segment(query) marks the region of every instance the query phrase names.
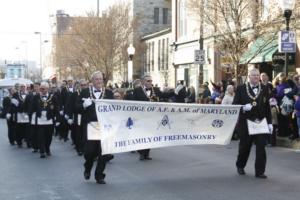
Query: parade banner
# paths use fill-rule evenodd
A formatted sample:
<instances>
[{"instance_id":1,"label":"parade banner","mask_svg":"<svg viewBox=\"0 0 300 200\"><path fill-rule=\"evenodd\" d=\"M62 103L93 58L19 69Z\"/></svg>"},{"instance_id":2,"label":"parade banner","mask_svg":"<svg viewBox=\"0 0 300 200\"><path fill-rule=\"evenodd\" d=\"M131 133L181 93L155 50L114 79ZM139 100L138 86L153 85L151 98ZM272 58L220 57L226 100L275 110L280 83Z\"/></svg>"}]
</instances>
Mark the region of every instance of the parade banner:
<instances>
[{"instance_id":1,"label":"parade banner","mask_svg":"<svg viewBox=\"0 0 300 200\"><path fill-rule=\"evenodd\" d=\"M101 137L102 153L105 154L119 153L143 149L164 147L180 145L188 145L211 144L225 145L230 143L231 139L239 114L240 106L236 105L183 104L179 103L146 102L138 101L102 100L96 100L96 109L99 125L99 130L98 132Z\"/></svg>"}]
</instances>

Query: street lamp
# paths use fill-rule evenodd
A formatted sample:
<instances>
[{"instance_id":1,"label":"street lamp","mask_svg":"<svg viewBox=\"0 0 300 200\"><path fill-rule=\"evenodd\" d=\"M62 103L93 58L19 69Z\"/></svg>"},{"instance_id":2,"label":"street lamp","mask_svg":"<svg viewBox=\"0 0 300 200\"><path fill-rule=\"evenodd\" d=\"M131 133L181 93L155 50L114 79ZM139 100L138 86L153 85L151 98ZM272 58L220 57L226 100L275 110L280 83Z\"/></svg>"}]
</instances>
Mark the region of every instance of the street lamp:
<instances>
[{"instance_id":1,"label":"street lamp","mask_svg":"<svg viewBox=\"0 0 300 200\"><path fill-rule=\"evenodd\" d=\"M279 2L282 10L284 14L282 15L285 17L286 21L286 31L289 31L290 28L289 27L290 18L295 5L295 0L280 0ZM284 70L287 77L288 74L288 53L285 53L285 61Z\"/></svg>"},{"instance_id":2,"label":"street lamp","mask_svg":"<svg viewBox=\"0 0 300 200\"><path fill-rule=\"evenodd\" d=\"M33 33L39 35L40 41L40 71L41 81L42 79L42 75L43 71L42 64L42 33L40 32L35 32Z\"/></svg>"},{"instance_id":3,"label":"street lamp","mask_svg":"<svg viewBox=\"0 0 300 200\"><path fill-rule=\"evenodd\" d=\"M128 55L129 59L128 60L128 82L130 83L132 82L133 70L133 57L135 53L135 49L132 44L130 44L127 50Z\"/></svg>"}]
</instances>

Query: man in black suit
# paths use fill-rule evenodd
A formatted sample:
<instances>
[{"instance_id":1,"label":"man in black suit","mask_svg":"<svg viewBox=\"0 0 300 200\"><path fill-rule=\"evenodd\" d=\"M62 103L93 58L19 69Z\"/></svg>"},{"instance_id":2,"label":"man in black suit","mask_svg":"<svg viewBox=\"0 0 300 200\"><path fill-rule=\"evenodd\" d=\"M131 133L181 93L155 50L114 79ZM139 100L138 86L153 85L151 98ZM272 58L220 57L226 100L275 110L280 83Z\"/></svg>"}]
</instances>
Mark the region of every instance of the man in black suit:
<instances>
[{"instance_id":1,"label":"man in black suit","mask_svg":"<svg viewBox=\"0 0 300 200\"><path fill-rule=\"evenodd\" d=\"M58 102L56 98L53 94L49 93L49 84L46 82L42 82L40 85L40 93L35 95L33 98L33 104L31 108L30 106L30 112L35 119L38 132L38 144L40 152L40 156L41 158L45 158L47 154L47 156L51 156L50 146L52 141L52 136L54 129L55 124L55 120L59 115L59 106Z\"/></svg>"},{"instance_id":2,"label":"man in black suit","mask_svg":"<svg viewBox=\"0 0 300 200\"><path fill-rule=\"evenodd\" d=\"M149 75L145 75L142 79L142 85L134 89L133 94L133 100L140 101L154 101L158 102L161 95L161 93L159 90L155 90L152 86L152 77ZM138 152L140 155L140 160L153 160L151 159L153 158L149 157L150 149L142 149L144 150L139 150Z\"/></svg>"},{"instance_id":3,"label":"man in black suit","mask_svg":"<svg viewBox=\"0 0 300 200\"><path fill-rule=\"evenodd\" d=\"M12 109L12 105L11 100L13 95L15 91L13 88L11 88L8 90L9 92L8 96L4 97L3 102L3 108L2 112L3 116L5 116L7 120L8 136L9 141L11 145L15 145L16 136L15 135L15 121L13 115Z\"/></svg>"},{"instance_id":4,"label":"man in black suit","mask_svg":"<svg viewBox=\"0 0 300 200\"><path fill-rule=\"evenodd\" d=\"M28 113L30 121L29 125L29 129L30 135L33 151L33 153L37 153L39 148L38 143L38 131L36 123L36 119L35 114L31 113L31 107L34 106L34 102L33 101L35 95L36 95L40 92L39 85L40 87L40 83L36 82L37 83L34 83L32 90L26 97L25 102L27 102L28 106Z\"/></svg>"},{"instance_id":5,"label":"man in black suit","mask_svg":"<svg viewBox=\"0 0 300 200\"><path fill-rule=\"evenodd\" d=\"M95 179L98 184L105 184L104 177L105 179L105 174L103 173L105 169L106 163L114 157L111 155L102 155L101 141L93 140L87 140L87 127L88 123L93 122L98 122L95 107L95 99L113 99L113 92L110 90L105 88L103 78L102 72L97 71L92 74L91 78L92 82L92 86L82 90L76 104L78 111L82 113L82 118L81 120L83 128L84 134L83 132L85 142L84 149L84 156L85 160L84 167L84 177L87 181L90 177L90 174L95 160L97 157L97 165L95 171Z\"/></svg>"},{"instance_id":6,"label":"man in black suit","mask_svg":"<svg viewBox=\"0 0 300 200\"><path fill-rule=\"evenodd\" d=\"M73 79L70 75L67 79L67 85L61 89L61 94L60 98L61 108L62 109L60 113L62 117L61 118L60 130L63 138L65 142L68 140L68 134L70 129L71 131L71 137L73 144L75 143L74 140L74 130L72 129L73 127L73 123L70 119L69 121L69 116L66 114L68 105L68 99L72 96L74 95L75 91L73 83Z\"/></svg>"},{"instance_id":7,"label":"man in black suit","mask_svg":"<svg viewBox=\"0 0 300 200\"><path fill-rule=\"evenodd\" d=\"M13 94L13 98L11 100L12 105L12 109L14 113L16 116L16 140L19 148L21 148L23 139L25 139L28 148L32 147L31 146L30 139L28 131L29 119L29 117L27 113L28 109L28 104L25 100L27 95L26 90L26 85L24 84L20 84L20 90L17 92Z\"/></svg>"},{"instance_id":8,"label":"man in black suit","mask_svg":"<svg viewBox=\"0 0 300 200\"><path fill-rule=\"evenodd\" d=\"M239 151L236 163L238 174L243 175L245 174L244 168L245 168L250 152L252 144L253 142L256 146L255 173L255 177L264 179L268 177L263 173L265 173L266 163L266 153L265 148L267 136L269 134L265 133L257 134L253 135L249 135L247 120L255 121L259 121L266 118L268 125L269 131L272 132L271 116L269 102L269 97L268 88L264 85L260 83L260 78L259 69L254 68L249 71L248 79L249 77L249 82L242 85L238 86L233 102L233 104L243 105L239 120L238 127L238 131L240 138Z\"/></svg>"}]
</instances>

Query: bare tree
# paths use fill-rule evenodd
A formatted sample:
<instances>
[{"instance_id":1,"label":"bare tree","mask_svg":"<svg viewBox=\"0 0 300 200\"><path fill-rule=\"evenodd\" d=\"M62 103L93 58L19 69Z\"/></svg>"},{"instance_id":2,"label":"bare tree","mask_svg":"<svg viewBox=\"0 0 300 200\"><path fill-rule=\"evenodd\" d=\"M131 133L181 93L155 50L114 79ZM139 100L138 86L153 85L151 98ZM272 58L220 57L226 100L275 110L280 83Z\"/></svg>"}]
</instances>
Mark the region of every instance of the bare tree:
<instances>
[{"instance_id":1,"label":"bare tree","mask_svg":"<svg viewBox=\"0 0 300 200\"><path fill-rule=\"evenodd\" d=\"M208 33L203 37L214 36L215 42L215 47L221 52L228 56L234 68L234 72L238 80L241 76L241 72L239 72L239 68L241 57L255 39L264 35L264 44L259 47L255 55L252 55L252 58L248 59L248 63L267 46L274 41L280 26L280 24L269 23L271 19L267 17L262 20L263 5L257 0L212 0L208 1L200 0L188 0L188 8L201 22L201 17ZM272 21L278 19L278 16L272 16Z\"/></svg>"},{"instance_id":2,"label":"bare tree","mask_svg":"<svg viewBox=\"0 0 300 200\"><path fill-rule=\"evenodd\" d=\"M101 17L97 17L94 12L87 13L87 17L74 17L71 23L71 27L66 33L61 36L56 38L56 64L59 66L65 66L60 72L64 78L66 74L65 69L67 65L72 68L73 75L88 78L92 71L97 70L101 70L104 74L107 80L112 78L113 72L117 72L121 73L124 68L123 64L127 63L127 54L126 50L129 45L129 39L133 30L138 21L130 16L130 4L120 3L109 8L107 12Z\"/></svg>"}]
</instances>

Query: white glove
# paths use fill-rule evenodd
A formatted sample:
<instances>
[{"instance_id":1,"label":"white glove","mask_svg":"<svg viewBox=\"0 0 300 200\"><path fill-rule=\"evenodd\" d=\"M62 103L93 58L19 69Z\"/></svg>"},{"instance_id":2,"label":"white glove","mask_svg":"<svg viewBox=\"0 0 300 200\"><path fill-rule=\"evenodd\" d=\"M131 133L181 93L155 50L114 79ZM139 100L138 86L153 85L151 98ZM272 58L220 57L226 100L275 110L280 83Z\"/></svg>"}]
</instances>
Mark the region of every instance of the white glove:
<instances>
[{"instance_id":1,"label":"white glove","mask_svg":"<svg viewBox=\"0 0 300 200\"><path fill-rule=\"evenodd\" d=\"M87 99L82 99L84 100L83 105L84 108L86 108L92 105L92 100L89 98L85 98Z\"/></svg>"},{"instance_id":2,"label":"white glove","mask_svg":"<svg viewBox=\"0 0 300 200\"><path fill-rule=\"evenodd\" d=\"M9 113L6 114L6 119L10 120L9 119L11 118L11 114Z\"/></svg>"},{"instance_id":3,"label":"white glove","mask_svg":"<svg viewBox=\"0 0 300 200\"><path fill-rule=\"evenodd\" d=\"M61 116L63 115L63 111L61 111L59 112Z\"/></svg>"},{"instance_id":4,"label":"white glove","mask_svg":"<svg viewBox=\"0 0 300 200\"><path fill-rule=\"evenodd\" d=\"M57 128L60 124L60 122L56 122L55 126L57 126Z\"/></svg>"},{"instance_id":5,"label":"white glove","mask_svg":"<svg viewBox=\"0 0 300 200\"><path fill-rule=\"evenodd\" d=\"M72 125L73 123L73 119L68 119L67 121L69 125Z\"/></svg>"},{"instance_id":6,"label":"white glove","mask_svg":"<svg viewBox=\"0 0 300 200\"><path fill-rule=\"evenodd\" d=\"M15 105L17 107L18 107L19 103L17 99L13 98L11 99L11 103Z\"/></svg>"},{"instance_id":7,"label":"white glove","mask_svg":"<svg viewBox=\"0 0 300 200\"><path fill-rule=\"evenodd\" d=\"M268 127L271 134L273 133L273 125L272 124L268 124Z\"/></svg>"},{"instance_id":8,"label":"white glove","mask_svg":"<svg viewBox=\"0 0 300 200\"><path fill-rule=\"evenodd\" d=\"M242 107L243 109L243 111L250 111L252 109L252 105L249 103L247 104Z\"/></svg>"},{"instance_id":9,"label":"white glove","mask_svg":"<svg viewBox=\"0 0 300 200\"><path fill-rule=\"evenodd\" d=\"M24 119L27 119L25 120L29 119L29 116L27 114L24 114Z\"/></svg>"},{"instance_id":10,"label":"white glove","mask_svg":"<svg viewBox=\"0 0 300 200\"><path fill-rule=\"evenodd\" d=\"M69 118L69 117L66 113L65 116L64 116L67 121Z\"/></svg>"}]
</instances>

